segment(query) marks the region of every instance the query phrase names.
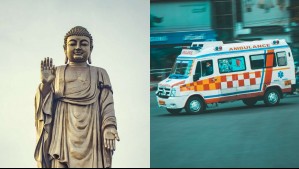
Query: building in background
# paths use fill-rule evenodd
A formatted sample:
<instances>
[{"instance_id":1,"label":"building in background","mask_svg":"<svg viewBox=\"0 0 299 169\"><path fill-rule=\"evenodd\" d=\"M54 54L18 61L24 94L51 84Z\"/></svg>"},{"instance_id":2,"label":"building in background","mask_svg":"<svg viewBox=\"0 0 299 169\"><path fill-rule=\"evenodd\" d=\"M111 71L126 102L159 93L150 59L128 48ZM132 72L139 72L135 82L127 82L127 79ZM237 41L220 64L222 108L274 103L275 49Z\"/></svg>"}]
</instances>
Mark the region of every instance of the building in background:
<instances>
[{"instance_id":1,"label":"building in background","mask_svg":"<svg viewBox=\"0 0 299 169\"><path fill-rule=\"evenodd\" d=\"M234 26L237 21L237 6L236 2L238 2L238 0L211 0L212 11L211 15L212 17L212 27L216 32L217 36L216 40L219 40L225 42L232 42L235 38L235 26Z\"/></svg>"},{"instance_id":2,"label":"building in background","mask_svg":"<svg viewBox=\"0 0 299 169\"><path fill-rule=\"evenodd\" d=\"M292 46L293 54L295 57L295 59L297 62L298 65L299 57L299 1L297 0L291 0L290 3L290 17L291 15L290 22L291 32L292 42Z\"/></svg>"},{"instance_id":3,"label":"building in background","mask_svg":"<svg viewBox=\"0 0 299 169\"><path fill-rule=\"evenodd\" d=\"M180 53L183 46L190 46L192 42L199 41L216 41L216 33L212 26L212 13L211 1L207 0L176 0L172 1L166 0L151 0L150 17L150 31L151 29L150 39L151 51L150 49L151 63L151 70L154 69L158 70L158 72L153 72L151 76L152 80L162 80L157 78L162 74L163 78L166 76L173 64L175 59ZM166 70L166 74L164 73Z\"/></svg>"},{"instance_id":4,"label":"building in background","mask_svg":"<svg viewBox=\"0 0 299 169\"><path fill-rule=\"evenodd\" d=\"M299 0L237 0L236 3L237 18L235 26L235 39L238 40L252 41L253 40L278 39L285 39L291 47L292 51L295 61L299 62L299 11Z\"/></svg>"},{"instance_id":5,"label":"building in background","mask_svg":"<svg viewBox=\"0 0 299 169\"><path fill-rule=\"evenodd\" d=\"M236 35L237 35L236 39L243 40L249 40L272 39L285 39L288 43L292 43L290 24L290 9L289 11L290 1L288 0L242 0L240 4L236 7L241 8L241 13L240 20L236 24L237 29L236 30Z\"/></svg>"}]
</instances>

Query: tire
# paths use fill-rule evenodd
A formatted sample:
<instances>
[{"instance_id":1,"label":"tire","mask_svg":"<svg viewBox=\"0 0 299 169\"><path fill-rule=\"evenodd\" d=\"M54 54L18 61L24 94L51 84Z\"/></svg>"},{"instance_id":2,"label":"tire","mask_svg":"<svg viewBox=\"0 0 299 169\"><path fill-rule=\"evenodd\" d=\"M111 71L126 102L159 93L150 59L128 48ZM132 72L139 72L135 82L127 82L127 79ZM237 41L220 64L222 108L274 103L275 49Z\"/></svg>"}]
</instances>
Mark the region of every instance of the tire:
<instances>
[{"instance_id":1,"label":"tire","mask_svg":"<svg viewBox=\"0 0 299 169\"><path fill-rule=\"evenodd\" d=\"M183 108L179 109L167 109L168 112L175 115L180 114L180 113L182 109Z\"/></svg>"},{"instance_id":2,"label":"tire","mask_svg":"<svg viewBox=\"0 0 299 169\"><path fill-rule=\"evenodd\" d=\"M187 113L192 114L197 114L201 113L205 110L206 106L205 102L200 98L195 96L191 97L190 97L187 102L185 108Z\"/></svg>"},{"instance_id":3,"label":"tire","mask_svg":"<svg viewBox=\"0 0 299 169\"><path fill-rule=\"evenodd\" d=\"M275 89L270 89L265 93L264 98L264 103L268 106L275 106L279 104L280 103L280 99L281 99L279 91Z\"/></svg>"},{"instance_id":4,"label":"tire","mask_svg":"<svg viewBox=\"0 0 299 169\"><path fill-rule=\"evenodd\" d=\"M249 99L244 99L243 102L244 104L250 107L254 106L258 101L257 99L253 98Z\"/></svg>"}]
</instances>

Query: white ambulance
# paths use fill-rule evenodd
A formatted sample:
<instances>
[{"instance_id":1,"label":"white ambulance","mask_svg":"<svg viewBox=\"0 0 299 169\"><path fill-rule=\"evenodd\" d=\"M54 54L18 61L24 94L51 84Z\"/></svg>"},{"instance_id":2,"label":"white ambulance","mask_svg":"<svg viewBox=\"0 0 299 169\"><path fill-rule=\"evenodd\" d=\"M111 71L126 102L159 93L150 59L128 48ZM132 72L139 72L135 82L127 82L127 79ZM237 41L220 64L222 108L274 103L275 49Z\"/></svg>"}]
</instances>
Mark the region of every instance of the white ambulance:
<instances>
[{"instance_id":1,"label":"white ambulance","mask_svg":"<svg viewBox=\"0 0 299 169\"><path fill-rule=\"evenodd\" d=\"M212 42L195 42L187 49L183 49L181 53L177 58L171 73L169 77L158 84L158 88L156 94L159 107L165 107L170 113L175 114L180 113L184 107L188 113L194 114L202 112L206 109L207 104L222 103L238 100L242 100L246 105L251 106L255 105L259 100L263 100L266 105L271 106L277 106L285 93L292 93L295 88L296 80L295 75L294 60L290 48L285 40L260 40L262 41L244 42L240 43L224 44L220 41Z\"/></svg>"}]
</instances>

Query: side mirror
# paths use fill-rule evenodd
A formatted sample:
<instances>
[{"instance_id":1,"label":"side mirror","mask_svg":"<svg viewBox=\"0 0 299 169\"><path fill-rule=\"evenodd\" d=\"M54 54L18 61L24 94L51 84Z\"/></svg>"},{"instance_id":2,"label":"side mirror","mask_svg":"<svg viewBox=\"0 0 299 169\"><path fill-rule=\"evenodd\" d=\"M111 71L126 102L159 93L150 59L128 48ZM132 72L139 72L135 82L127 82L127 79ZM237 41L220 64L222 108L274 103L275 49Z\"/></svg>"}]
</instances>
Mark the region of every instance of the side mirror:
<instances>
[{"instance_id":1,"label":"side mirror","mask_svg":"<svg viewBox=\"0 0 299 169\"><path fill-rule=\"evenodd\" d=\"M195 74L194 76L193 74L193 82L198 81L200 79L200 75L199 74Z\"/></svg>"}]
</instances>

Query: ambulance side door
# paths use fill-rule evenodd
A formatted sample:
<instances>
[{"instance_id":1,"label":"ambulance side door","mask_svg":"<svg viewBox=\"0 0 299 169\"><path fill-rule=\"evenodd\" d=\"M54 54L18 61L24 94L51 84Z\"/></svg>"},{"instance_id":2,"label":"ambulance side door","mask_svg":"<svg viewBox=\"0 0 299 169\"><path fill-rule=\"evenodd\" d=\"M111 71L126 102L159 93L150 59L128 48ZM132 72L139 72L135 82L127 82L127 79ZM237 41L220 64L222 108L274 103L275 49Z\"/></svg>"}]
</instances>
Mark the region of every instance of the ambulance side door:
<instances>
[{"instance_id":1,"label":"ambulance side door","mask_svg":"<svg viewBox=\"0 0 299 169\"><path fill-rule=\"evenodd\" d=\"M250 62L251 71L250 72L246 74L245 83L246 85L250 86L250 91L253 92L260 92L264 89L263 88L265 81L265 74L267 73L266 62L267 55L263 52L259 52L255 54L252 54L249 56Z\"/></svg>"},{"instance_id":2,"label":"ambulance side door","mask_svg":"<svg viewBox=\"0 0 299 169\"><path fill-rule=\"evenodd\" d=\"M216 59L208 59L204 60L201 60L201 61L197 63L202 65L200 66L197 65L197 68L201 67L201 78L196 83L195 91L200 91L200 94L205 98L213 98L214 96L218 96L220 93L220 88L219 79L217 78L217 74L218 72L216 70L217 66L216 63Z\"/></svg>"},{"instance_id":3,"label":"ambulance side door","mask_svg":"<svg viewBox=\"0 0 299 169\"><path fill-rule=\"evenodd\" d=\"M252 92L260 92L264 90L265 90L264 86L272 85L276 83L277 84L279 80L275 75L274 77L272 72L275 72L275 68L277 65L276 57L274 53L274 50L267 50L265 54L265 51L264 53L260 52L259 54L254 54L249 56L250 60L251 71L249 75L249 80L245 83L250 85L250 88Z\"/></svg>"}]
</instances>

